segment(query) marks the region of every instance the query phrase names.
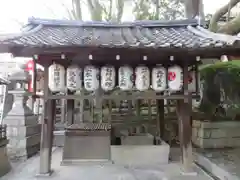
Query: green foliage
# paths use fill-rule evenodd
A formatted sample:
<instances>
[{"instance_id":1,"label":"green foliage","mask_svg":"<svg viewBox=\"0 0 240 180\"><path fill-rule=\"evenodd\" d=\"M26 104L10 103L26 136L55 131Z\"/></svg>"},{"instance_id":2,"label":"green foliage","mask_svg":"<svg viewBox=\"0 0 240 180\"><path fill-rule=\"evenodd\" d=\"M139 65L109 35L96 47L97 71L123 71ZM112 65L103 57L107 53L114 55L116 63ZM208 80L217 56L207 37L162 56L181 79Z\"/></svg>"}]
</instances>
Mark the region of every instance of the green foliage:
<instances>
[{"instance_id":1,"label":"green foliage","mask_svg":"<svg viewBox=\"0 0 240 180\"><path fill-rule=\"evenodd\" d=\"M238 114L240 114L240 92L239 94L240 86L240 62L236 61L232 61L230 62L221 62L211 65L202 66L200 69L201 79L202 85L203 95L201 103L199 110L204 113L210 120L232 119L231 120L235 119Z\"/></svg>"}]
</instances>

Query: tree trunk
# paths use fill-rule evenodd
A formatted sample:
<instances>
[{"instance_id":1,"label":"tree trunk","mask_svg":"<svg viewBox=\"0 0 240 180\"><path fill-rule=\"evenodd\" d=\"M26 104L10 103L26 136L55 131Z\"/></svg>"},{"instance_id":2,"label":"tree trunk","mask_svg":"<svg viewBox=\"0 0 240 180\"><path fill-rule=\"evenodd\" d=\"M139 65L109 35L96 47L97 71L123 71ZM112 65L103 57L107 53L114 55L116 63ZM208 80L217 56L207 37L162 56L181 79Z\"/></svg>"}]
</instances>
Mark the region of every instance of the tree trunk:
<instances>
[{"instance_id":1,"label":"tree trunk","mask_svg":"<svg viewBox=\"0 0 240 180\"><path fill-rule=\"evenodd\" d=\"M213 32L217 32L219 27L218 26L218 22L221 17L227 13L231 9L238 4L239 1L240 3L240 0L230 0L230 2L229 3L225 5L214 13L211 20L210 19L209 30ZM231 22L234 20L231 21L225 25L224 25L226 30L227 28L229 32L230 29L226 27L229 23L231 24L237 24L235 20L234 23ZM223 32L222 30L221 32Z\"/></svg>"},{"instance_id":2,"label":"tree trunk","mask_svg":"<svg viewBox=\"0 0 240 180\"><path fill-rule=\"evenodd\" d=\"M75 0L73 1L74 5L75 9L74 8L75 12L75 16L76 20L82 20L82 15L81 4L80 0Z\"/></svg>"},{"instance_id":3,"label":"tree trunk","mask_svg":"<svg viewBox=\"0 0 240 180\"><path fill-rule=\"evenodd\" d=\"M235 35L240 32L240 15L237 16L237 17L232 20L228 22L224 25L220 27L219 28L217 31L219 33L223 33L231 35Z\"/></svg>"},{"instance_id":4,"label":"tree trunk","mask_svg":"<svg viewBox=\"0 0 240 180\"><path fill-rule=\"evenodd\" d=\"M203 21L204 19L203 3L203 1L201 0L186 0L184 1L185 5L185 15L188 19L192 19L196 17L197 16L199 16Z\"/></svg>"},{"instance_id":5,"label":"tree trunk","mask_svg":"<svg viewBox=\"0 0 240 180\"><path fill-rule=\"evenodd\" d=\"M103 10L101 5L99 1L97 0L87 0L87 3L88 9L90 12L91 16L91 20L96 21L101 21L102 19L102 14Z\"/></svg>"},{"instance_id":6,"label":"tree trunk","mask_svg":"<svg viewBox=\"0 0 240 180\"><path fill-rule=\"evenodd\" d=\"M124 0L117 0L116 6L117 12L117 19L116 17L117 22L120 22L122 18L123 14L124 6Z\"/></svg>"}]
</instances>

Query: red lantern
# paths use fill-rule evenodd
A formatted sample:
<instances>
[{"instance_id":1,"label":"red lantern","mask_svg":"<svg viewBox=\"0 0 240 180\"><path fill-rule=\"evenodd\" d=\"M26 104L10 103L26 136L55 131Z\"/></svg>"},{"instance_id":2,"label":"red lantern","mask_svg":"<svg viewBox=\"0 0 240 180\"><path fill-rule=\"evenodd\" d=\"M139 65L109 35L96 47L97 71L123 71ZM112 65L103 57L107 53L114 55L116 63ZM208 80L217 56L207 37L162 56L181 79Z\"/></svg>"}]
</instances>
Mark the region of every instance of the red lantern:
<instances>
[{"instance_id":1,"label":"red lantern","mask_svg":"<svg viewBox=\"0 0 240 180\"><path fill-rule=\"evenodd\" d=\"M33 60L29 60L26 65L26 71L29 72L29 73L31 77L28 84L28 90L29 92L33 92L33 85L34 71L34 61Z\"/></svg>"}]
</instances>

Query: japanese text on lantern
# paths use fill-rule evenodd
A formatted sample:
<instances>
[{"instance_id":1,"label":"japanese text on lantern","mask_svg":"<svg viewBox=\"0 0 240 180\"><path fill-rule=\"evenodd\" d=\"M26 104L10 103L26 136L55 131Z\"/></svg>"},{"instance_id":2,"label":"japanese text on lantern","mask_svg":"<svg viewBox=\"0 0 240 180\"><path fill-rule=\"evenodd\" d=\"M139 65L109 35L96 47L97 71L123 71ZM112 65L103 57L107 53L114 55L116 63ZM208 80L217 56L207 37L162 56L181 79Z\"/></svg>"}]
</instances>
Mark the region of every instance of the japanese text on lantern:
<instances>
[{"instance_id":1,"label":"japanese text on lantern","mask_svg":"<svg viewBox=\"0 0 240 180\"><path fill-rule=\"evenodd\" d=\"M157 76L156 74L157 78L157 82L156 80L157 86L157 87L161 87L163 83L163 72L162 71L158 69L157 72Z\"/></svg>"},{"instance_id":2,"label":"japanese text on lantern","mask_svg":"<svg viewBox=\"0 0 240 180\"><path fill-rule=\"evenodd\" d=\"M152 88L156 91L162 91L166 89L166 70L165 68L161 66L156 66L158 67L154 67L152 71Z\"/></svg>"},{"instance_id":3,"label":"japanese text on lantern","mask_svg":"<svg viewBox=\"0 0 240 180\"><path fill-rule=\"evenodd\" d=\"M133 70L130 66L124 65L126 66L121 66L118 71L118 80L119 88L124 91L129 90L131 90L133 87Z\"/></svg>"},{"instance_id":4,"label":"japanese text on lantern","mask_svg":"<svg viewBox=\"0 0 240 180\"><path fill-rule=\"evenodd\" d=\"M120 79L119 86L126 86L126 77L124 72L124 68L120 68L119 70L120 76L119 77Z\"/></svg>"},{"instance_id":5,"label":"japanese text on lantern","mask_svg":"<svg viewBox=\"0 0 240 180\"><path fill-rule=\"evenodd\" d=\"M112 78L113 74L112 72L113 72L112 68L108 67L107 66L105 73L106 78L105 82L105 86L109 88L110 87L114 84L113 83L112 79L113 77Z\"/></svg>"},{"instance_id":6,"label":"japanese text on lantern","mask_svg":"<svg viewBox=\"0 0 240 180\"><path fill-rule=\"evenodd\" d=\"M87 67L89 68L86 68L86 72L84 78L84 82L85 86L87 89L91 89L92 87L92 83L91 83L93 80L92 73L93 69L91 67Z\"/></svg>"},{"instance_id":7,"label":"japanese text on lantern","mask_svg":"<svg viewBox=\"0 0 240 180\"><path fill-rule=\"evenodd\" d=\"M98 89L99 87L99 69L98 69L93 66L86 66L84 69L84 86L87 91L94 91Z\"/></svg>"},{"instance_id":8,"label":"japanese text on lantern","mask_svg":"<svg viewBox=\"0 0 240 180\"><path fill-rule=\"evenodd\" d=\"M115 78L116 74L115 70L113 66L105 66L101 68L101 86L104 91L109 91L114 89L115 85Z\"/></svg>"},{"instance_id":9,"label":"japanese text on lantern","mask_svg":"<svg viewBox=\"0 0 240 180\"><path fill-rule=\"evenodd\" d=\"M57 64L54 69L54 82L57 87L60 86L60 70L61 70L59 66Z\"/></svg>"},{"instance_id":10,"label":"japanese text on lantern","mask_svg":"<svg viewBox=\"0 0 240 180\"><path fill-rule=\"evenodd\" d=\"M181 67L176 65L174 66L169 67L168 72L168 86L170 90L177 91L181 90L183 84L182 73L183 72Z\"/></svg>"},{"instance_id":11,"label":"japanese text on lantern","mask_svg":"<svg viewBox=\"0 0 240 180\"><path fill-rule=\"evenodd\" d=\"M150 83L150 73L148 67L144 66L140 66L136 67L136 76L135 83L136 87L139 91L143 91L148 90Z\"/></svg>"},{"instance_id":12,"label":"japanese text on lantern","mask_svg":"<svg viewBox=\"0 0 240 180\"><path fill-rule=\"evenodd\" d=\"M143 82L142 82L144 87L147 86L148 86L148 81L147 83L148 79L146 76L147 74L145 73L148 73L146 68L145 67L141 69L141 78Z\"/></svg>"}]
</instances>

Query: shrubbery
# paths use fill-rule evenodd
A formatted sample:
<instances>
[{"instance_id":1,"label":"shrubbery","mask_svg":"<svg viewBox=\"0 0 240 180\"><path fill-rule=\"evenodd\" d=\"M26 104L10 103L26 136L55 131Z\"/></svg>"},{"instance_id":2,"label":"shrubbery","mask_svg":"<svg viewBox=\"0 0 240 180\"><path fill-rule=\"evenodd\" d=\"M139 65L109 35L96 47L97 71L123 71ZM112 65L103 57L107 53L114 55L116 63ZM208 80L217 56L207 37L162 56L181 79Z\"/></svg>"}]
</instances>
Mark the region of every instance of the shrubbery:
<instances>
[{"instance_id":1,"label":"shrubbery","mask_svg":"<svg viewBox=\"0 0 240 180\"><path fill-rule=\"evenodd\" d=\"M234 120L239 120L240 110L240 61L232 61L228 62L220 62L215 64L209 65L205 65L200 68L200 73L203 93L201 103L199 109L199 111L204 113L207 119L212 120L227 120L225 119Z\"/></svg>"}]
</instances>

